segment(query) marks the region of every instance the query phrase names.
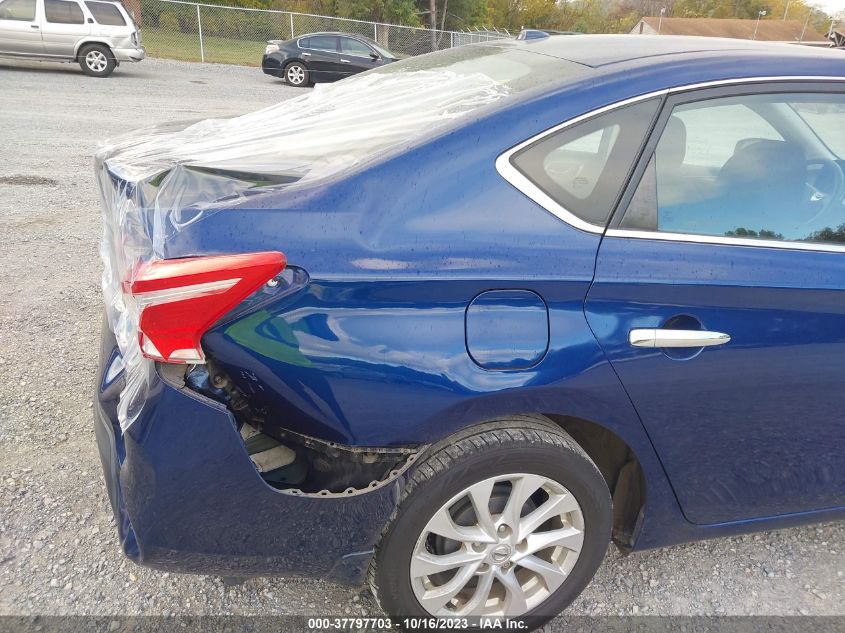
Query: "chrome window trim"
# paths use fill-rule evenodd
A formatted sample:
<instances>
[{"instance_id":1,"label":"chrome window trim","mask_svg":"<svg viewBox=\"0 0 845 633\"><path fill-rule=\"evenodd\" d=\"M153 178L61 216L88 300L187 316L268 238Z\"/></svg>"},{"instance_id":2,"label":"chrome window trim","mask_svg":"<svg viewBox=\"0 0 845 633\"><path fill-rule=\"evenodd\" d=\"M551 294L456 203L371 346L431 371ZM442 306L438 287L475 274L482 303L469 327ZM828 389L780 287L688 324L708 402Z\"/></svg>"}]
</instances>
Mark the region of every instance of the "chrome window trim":
<instances>
[{"instance_id":1,"label":"chrome window trim","mask_svg":"<svg viewBox=\"0 0 845 633\"><path fill-rule=\"evenodd\" d=\"M609 229L583 220L558 203L513 166L510 159L514 154L552 134L598 115L648 99L695 90L740 84L778 83L798 81L838 82L845 83L845 76L774 76L770 77L751 77L709 81L668 88L644 94L607 105L577 116L544 131L510 148L496 158L495 167L500 176L522 193L552 214L577 229L594 234L605 234L612 237L619 237L707 243L823 251L845 252L845 247L799 242L786 243L770 240L751 240L742 238L712 237L699 235L617 229Z\"/></svg>"},{"instance_id":2,"label":"chrome window trim","mask_svg":"<svg viewBox=\"0 0 845 633\"><path fill-rule=\"evenodd\" d=\"M628 229L608 229L605 234L607 237L628 238L693 243L717 245L726 245L746 247L771 248L786 250L798 250L822 252L845 252L845 245L792 241L784 241L761 239L738 238L722 236L713 236Z\"/></svg>"},{"instance_id":3,"label":"chrome window trim","mask_svg":"<svg viewBox=\"0 0 845 633\"><path fill-rule=\"evenodd\" d=\"M364 56L341 52L340 54L345 56L348 57L353 57L357 59L369 59L374 61L371 55Z\"/></svg>"}]
</instances>

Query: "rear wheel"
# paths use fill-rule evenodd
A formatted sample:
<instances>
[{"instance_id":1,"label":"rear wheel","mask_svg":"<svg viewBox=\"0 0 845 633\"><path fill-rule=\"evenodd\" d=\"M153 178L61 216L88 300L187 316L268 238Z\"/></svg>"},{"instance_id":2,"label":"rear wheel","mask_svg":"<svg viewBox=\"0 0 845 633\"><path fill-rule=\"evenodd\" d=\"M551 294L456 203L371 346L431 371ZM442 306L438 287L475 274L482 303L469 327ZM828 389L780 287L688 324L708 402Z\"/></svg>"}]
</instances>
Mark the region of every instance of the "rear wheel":
<instances>
[{"instance_id":1,"label":"rear wheel","mask_svg":"<svg viewBox=\"0 0 845 633\"><path fill-rule=\"evenodd\" d=\"M545 418L526 416L486 425L460 433L430 450L428 457L416 468L396 513L377 548L369 576L372 591L385 611L393 616L510 617L524 619L530 626L539 626L569 605L590 581L605 555L611 531L611 502L606 483L593 462L565 432Z\"/></svg>"},{"instance_id":2,"label":"rear wheel","mask_svg":"<svg viewBox=\"0 0 845 633\"><path fill-rule=\"evenodd\" d=\"M310 79L308 70L301 62L293 62L285 67L285 79L288 84L299 87L308 85Z\"/></svg>"},{"instance_id":3,"label":"rear wheel","mask_svg":"<svg viewBox=\"0 0 845 633\"><path fill-rule=\"evenodd\" d=\"M78 60L84 72L90 76L101 77L106 77L111 74L116 66L116 61L111 51L107 46L99 44L92 44L84 47L80 50Z\"/></svg>"}]
</instances>

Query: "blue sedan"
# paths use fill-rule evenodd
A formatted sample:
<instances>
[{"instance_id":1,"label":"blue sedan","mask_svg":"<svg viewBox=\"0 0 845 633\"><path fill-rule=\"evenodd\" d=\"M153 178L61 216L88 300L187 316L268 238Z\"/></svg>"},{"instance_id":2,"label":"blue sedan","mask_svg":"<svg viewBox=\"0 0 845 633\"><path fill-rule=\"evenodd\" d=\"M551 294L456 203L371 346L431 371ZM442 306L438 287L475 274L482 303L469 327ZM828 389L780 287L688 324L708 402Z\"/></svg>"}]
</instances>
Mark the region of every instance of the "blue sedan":
<instances>
[{"instance_id":1,"label":"blue sedan","mask_svg":"<svg viewBox=\"0 0 845 633\"><path fill-rule=\"evenodd\" d=\"M841 52L731 40L635 36L581 36L477 44L397 62L252 115L121 139L97 155L98 179L104 203L105 320L95 410L97 439L123 550L135 562L160 569L232 576L296 575L369 585L387 613L398 617L512 617L536 627L568 606L590 582L611 542L628 551L845 517L845 58Z\"/></svg>"}]
</instances>

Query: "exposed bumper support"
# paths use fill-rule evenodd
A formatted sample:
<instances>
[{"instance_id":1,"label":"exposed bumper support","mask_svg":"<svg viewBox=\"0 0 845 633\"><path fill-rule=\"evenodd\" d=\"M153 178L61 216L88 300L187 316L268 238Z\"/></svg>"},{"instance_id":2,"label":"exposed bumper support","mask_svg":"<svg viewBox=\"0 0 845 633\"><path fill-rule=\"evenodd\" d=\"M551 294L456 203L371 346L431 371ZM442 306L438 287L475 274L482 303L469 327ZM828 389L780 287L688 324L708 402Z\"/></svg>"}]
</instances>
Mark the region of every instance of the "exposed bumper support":
<instances>
[{"instance_id":1,"label":"exposed bumper support","mask_svg":"<svg viewBox=\"0 0 845 633\"><path fill-rule=\"evenodd\" d=\"M99 390L95 418L103 466L125 553L136 562L152 567L197 573L242 576L271 575L305 575L358 584L363 578L373 548L396 503L407 478L404 471L388 484L347 498L341 495L320 496L293 494L274 489L261 479L248 455L230 412L224 406L158 378L153 384L141 415L122 437L115 429L120 428L109 414L109 388Z\"/></svg>"}]
</instances>

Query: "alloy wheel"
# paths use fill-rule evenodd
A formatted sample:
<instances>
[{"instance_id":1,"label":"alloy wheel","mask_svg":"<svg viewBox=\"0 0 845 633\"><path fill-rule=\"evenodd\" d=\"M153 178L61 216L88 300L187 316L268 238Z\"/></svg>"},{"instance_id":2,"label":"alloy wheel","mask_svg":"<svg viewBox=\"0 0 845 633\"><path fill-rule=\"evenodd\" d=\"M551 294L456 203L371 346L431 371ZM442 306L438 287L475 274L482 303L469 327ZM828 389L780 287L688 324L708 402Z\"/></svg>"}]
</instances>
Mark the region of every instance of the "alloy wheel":
<instances>
[{"instance_id":1,"label":"alloy wheel","mask_svg":"<svg viewBox=\"0 0 845 633\"><path fill-rule=\"evenodd\" d=\"M85 58L86 64L91 70L98 73L105 71L108 65L108 59L100 50L93 50L88 52Z\"/></svg>"},{"instance_id":2,"label":"alloy wheel","mask_svg":"<svg viewBox=\"0 0 845 633\"><path fill-rule=\"evenodd\" d=\"M439 616L521 616L540 605L562 585L577 562L584 541L584 519L580 506L574 496L558 482L540 475L519 473L493 477L472 485L451 498L429 520L416 543L410 566L411 583L416 599L428 613Z\"/></svg>"},{"instance_id":3,"label":"alloy wheel","mask_svg":"<svg viewBox=\"0 0 845 633\"><path fill-rule=\"evenodd\" d=\"M295 65L291 65L287 70L287 79L290 83L295 85L299 85L303 83L305 78L305 70L301 66Z\"/></svg>"}]
</instances>

